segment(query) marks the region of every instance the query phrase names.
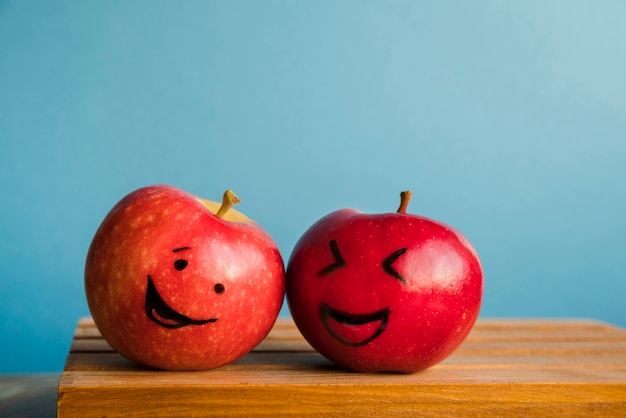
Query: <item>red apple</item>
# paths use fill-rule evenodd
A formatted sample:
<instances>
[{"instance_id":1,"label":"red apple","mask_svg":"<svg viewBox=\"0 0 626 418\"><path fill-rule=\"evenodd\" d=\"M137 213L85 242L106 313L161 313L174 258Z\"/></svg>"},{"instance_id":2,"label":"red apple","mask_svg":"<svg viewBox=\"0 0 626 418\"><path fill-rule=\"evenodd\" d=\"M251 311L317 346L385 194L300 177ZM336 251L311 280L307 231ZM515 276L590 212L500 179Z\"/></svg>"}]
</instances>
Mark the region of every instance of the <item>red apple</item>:
<instances>
[{"instance_id":1,"label":"red apple","mask_svg":"<svg viewBox=\"0 0 626 418\"><path fill-rule=\"evenodd\" d=\"M115 205L102 222L93 239L87 255L85 271L85 290L90 311L97 326L105 339L122 355L141 365L168 370L206 370L232 362L250 351L268 334L278 315L283 302L285 281L284 264L275 242L261 227L230 207L239 201L229 190L225 193L222 205L204 200L170 186L150 186L133 191Z\"/></svg>"},{"instance_id":2,"label":"red apple","mask_svg":"<svg viewBox=\"0 0 626 418\"><path fill-rule=\"evenodd\" d=\"M479 314L483 289L483 276L479 258L468 240L450 226L424 217L406 213L410 192L402 192L400 208L395 213L365 214L353 209L338 210L324 217L307 230L296 244L287 267L287 301L295 323L308 342L325 357L344 367L361 372L383 371L413 373L437 364L451 354L468 335Z\"/></svg>"}]
</instances>

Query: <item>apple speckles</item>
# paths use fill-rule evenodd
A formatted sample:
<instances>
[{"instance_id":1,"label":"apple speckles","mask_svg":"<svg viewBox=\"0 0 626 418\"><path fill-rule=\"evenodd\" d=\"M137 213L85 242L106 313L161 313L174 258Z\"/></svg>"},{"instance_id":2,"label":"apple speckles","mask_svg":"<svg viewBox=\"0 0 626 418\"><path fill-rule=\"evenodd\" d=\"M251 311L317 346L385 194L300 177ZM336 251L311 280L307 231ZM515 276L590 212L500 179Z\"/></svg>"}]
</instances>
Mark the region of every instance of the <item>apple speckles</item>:
<instances>
[{"instance_id":1,"label":"apple speckles","mask_svg":"<svg viewBox=\"0 0 626 418\"><path fill-rule=\"evenodd\" d=\"M198 204L198 199L182 191L169 186L150 186L131 193L118 202L103 221L92 241L87 259L85 286L92 316L102 328L103 337L123 355L134 361L156 368L174 370L206 370L231 362L251 349L266 335L278 314L284 297L284 271L278 250L271 238L258 225L230 222L211 215ZM146 301L147 277L151 277L163 304L154 294ZM193 252L172 254L172 249L192 248ZM253 316L249 310L251 305L255 306Z\"/></svg>"},{"instance_id":2,"label":"apple speckles","mask_svg":"<svg viewBox=\"0 0 626 418\"><path fill-rule=\"evenodd\" d=\"M369 215L346 209L326 215L305 232L294 248L287 270L287 295L294 320L305 337L320 353L341 365L359 371L392 371L415 372L431 366L441 361L464 339L473 323L473 313L480 305L482 274L478 263L456 238L456 234L440 223L415 215L393 213ZM340 334L342 340L353 341L362 319L354 319L352 315L375 312L383 307L389 308L389 324L377 338L359 347L347 347L332 336ZM320 301L341 312L323 322L319 313ZM334 240L337 244L336 252L327 244ZM342 266L327 272L326 266Z\"/></svg>"}]
</instances>

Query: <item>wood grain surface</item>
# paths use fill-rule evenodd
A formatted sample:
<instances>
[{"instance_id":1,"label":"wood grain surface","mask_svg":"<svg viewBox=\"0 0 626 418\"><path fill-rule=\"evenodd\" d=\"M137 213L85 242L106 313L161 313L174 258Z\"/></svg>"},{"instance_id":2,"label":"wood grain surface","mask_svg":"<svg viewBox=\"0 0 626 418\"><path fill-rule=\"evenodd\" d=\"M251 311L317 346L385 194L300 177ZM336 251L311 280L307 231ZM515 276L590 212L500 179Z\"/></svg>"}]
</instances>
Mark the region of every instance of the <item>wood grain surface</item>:
<instances>
[{"instance_id":1,"label":"wood grain surface","mask_svg":"<svg viewBox=\"0 0 626 418\"><path fill-rule=\"evenodd\" d=\"M350 372L335 365L316 352L302 337L291 320L280 318L267 338L249 354L229 365L205 372L169 372L146 369L135 365L118 354L104 341L90 318L82 318L78 323L73 342L59 386L58 417L122 416L145 417L222 416L344 416L375 417L403 415L472 417L505 416L626 416L626 330L593 320L480 319L463 345L441 364L422 372L409 375L384 373L368 374Z\"/></svg>"}]
</instances>

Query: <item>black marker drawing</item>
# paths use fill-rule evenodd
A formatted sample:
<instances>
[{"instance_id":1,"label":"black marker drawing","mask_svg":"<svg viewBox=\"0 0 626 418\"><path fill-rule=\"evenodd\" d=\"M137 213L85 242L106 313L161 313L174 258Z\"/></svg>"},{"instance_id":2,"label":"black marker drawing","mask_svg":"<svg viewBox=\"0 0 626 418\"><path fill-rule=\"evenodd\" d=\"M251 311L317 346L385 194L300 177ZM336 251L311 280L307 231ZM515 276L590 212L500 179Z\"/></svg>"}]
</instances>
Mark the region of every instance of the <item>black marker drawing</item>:
<instances>
[{"instance_id":1,"label":"black marker drawing","mask_svg":"<svg viewBox=\"0 0 626 418\"><path fill-rule=\"evenodd\" d=\"M391 265L403 254L406 253L407 249L408 248L404 247L397 250L383 260L382 265L384 271L402 283L406 283L406 279Z\"/></svg>"},{"instance_id":2,"label":"black marker drawing","mask_svg":"<svg viewBox=\"0 0 626 418\"><path fill-rule=\"evenodd\" d=\"M145 310L148 317L157 324L166 328L174 329L190 325L202 325L209 323L216 322L218 318L212 318L200 320L196 320L188 317L176 311L168 305L162 298L155 287L152 277L147 275L148 283L145 299ZM216 289L217 292L217 284Z\"/></svg>"},{"instance_id":3,"label":"black marker drawing","mask_svg":"<svg viewBox=\"0 0 626 418\"><path fill-rule=\"evenodd\" d=\"M344 266L345 262L340 253L338 247L336 240L332 240L329 242L329 246L334 259L333 263L330 264L318 272L316 276L320 277L324 276Z\"/></svg>"},{"instance_id":4,"label":"black marker drawing","mask_svg":"<svg viewBox=\"0 0 626 418\"><path fill-rule=\"evenodd\" d=\"M389 317L390 310L387 308L368 314L352 314L331 308L327 303L322 302L319 306L319 315L322 323L326 330L334 339L343 344L353 347L357 347L365 345L369 343L375 339L386 329ZM364 325L375 322L380 322L379 326L371 336L359 341L348 341L337 334L333 329L331 325L331 321L335 321L348 326L357 326Z\"/></svg>"}]
</instances>

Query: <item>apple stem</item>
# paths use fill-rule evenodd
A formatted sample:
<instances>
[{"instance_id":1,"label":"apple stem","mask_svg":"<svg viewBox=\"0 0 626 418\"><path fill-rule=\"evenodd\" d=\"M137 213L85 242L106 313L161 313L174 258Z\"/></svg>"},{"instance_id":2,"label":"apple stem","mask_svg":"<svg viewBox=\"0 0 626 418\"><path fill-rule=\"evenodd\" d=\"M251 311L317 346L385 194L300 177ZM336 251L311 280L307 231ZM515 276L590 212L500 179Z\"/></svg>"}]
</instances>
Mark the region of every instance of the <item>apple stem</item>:
<instances>
[{"instance_id":1,"label":"apple stem","mask_svg":"<svg viewBox=\"0 0 626 418\"><path fill-rule=\"evenodd\" d=\"M405 214L410 200L412 195L411 191L401 191L400 196L401 200L400 205L397 211L399 213Z\"/></svg>"},{"instance_id":2,"label":"apple stem","mask_svg":"<svg viewBox=\"0 0 626 418\"><path fill-rule=\"evenodd\" d=\"M219 218L223 218L223 217L232 207L241 202L240 198L237 197L232 190L225 190L222 200L222 203L216 214Z\"/></svg>"}]
</instances>

